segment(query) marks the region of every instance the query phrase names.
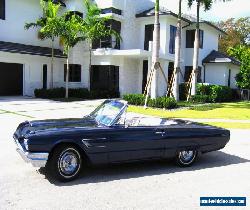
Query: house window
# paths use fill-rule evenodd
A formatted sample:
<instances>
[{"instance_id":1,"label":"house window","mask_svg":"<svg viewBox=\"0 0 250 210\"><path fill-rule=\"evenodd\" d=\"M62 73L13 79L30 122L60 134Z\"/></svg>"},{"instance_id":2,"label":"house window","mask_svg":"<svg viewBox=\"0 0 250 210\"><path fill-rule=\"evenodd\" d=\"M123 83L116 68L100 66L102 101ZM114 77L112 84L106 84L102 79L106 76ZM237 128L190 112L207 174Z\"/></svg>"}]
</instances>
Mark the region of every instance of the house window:
<instances>
[{"instance_id":1,"label":"house window","mask_svg":"<svg viewBox=\"0 0 250 210\"><path fill-rule=\"evenodd\" d=\"M169 53L171 54L175 54L175 39L176 35L177 27L170 25L170 34L169 49Z\"/></svg>"},{"instance_id":2,"label":"house window","mask_svg":"<svg viewBox=\"0 0 250 210\"><path fill-rule=\"evenodd\" d=\"M69 67L69 82L81 82L81 65L75 64L70 64ZM64 81L66 81L66 76L67 66L65 63L64 68Z\"/></svg>"},{"instance_id":3,"label":"house window","mask_svg":"<svg viewBox=\"0 0 250 210\"><path fill-rule=\"evenodd\" d=\"M195 34L195 30L187 30L186 33L186 48L194 48ZM200 46L201 50L203 48L204 32L205 31L201 30L199 32Z\"/></svg>"},{"instance_id":4,"label":"house window","mask_svg":"<svg viewBox=\"0 0 250 210\"><path fill-rule=\"evenodd\" d=\"M145 25L145 35L144 46L144 50L149 50L149 41L153 41L153 34L154 28L154 24L148 24L150 25Z\"/></svg>"},{"instance_id":5,"label":"house window","mask_svg":"<svg viewBox=\"0 0 250 210\"><path fill-rule=\"evenodd\" d=\"M5 0L0 0L0 19L5 20Z\"/></svg>"},{"instance_id":6,"label":"house window","mask_svg":"<svg viewBox=\"0 0 250 210\"><path fill-rule=\"evenodd\" d=\"M230 87L231 83L231 69L229 69L228 78L228 87Z\"/></svg>"},{"instance_id":7,"label":"house window","mask_svg":"<svg viewBox=\"0 0 250 210\"><path fill-rule=\"evenodd\" d=\"M189 82L190 78L193 68L193 66L185 66L185 73L184 78L185 82ZM197 82L200 83L202 82L201 77L201 67L198 67Z\"/></svg>"},{"instance_id":8,"label":"house window","mask_svg":"<svg viewBox=\"0 0 250 210\"><path fill-rule=\"evenodd\" d=\"M94 40L92 44L92 49L103 48L107 48L120 49L120 40L115 38L116 37L110 36L108 36L101 39L95 40ZM120 21L112 20L108 20L106 24L106 27L111 29L115 31L119 34L121 33L121 23Z\"/></svg>"}]
</instances>

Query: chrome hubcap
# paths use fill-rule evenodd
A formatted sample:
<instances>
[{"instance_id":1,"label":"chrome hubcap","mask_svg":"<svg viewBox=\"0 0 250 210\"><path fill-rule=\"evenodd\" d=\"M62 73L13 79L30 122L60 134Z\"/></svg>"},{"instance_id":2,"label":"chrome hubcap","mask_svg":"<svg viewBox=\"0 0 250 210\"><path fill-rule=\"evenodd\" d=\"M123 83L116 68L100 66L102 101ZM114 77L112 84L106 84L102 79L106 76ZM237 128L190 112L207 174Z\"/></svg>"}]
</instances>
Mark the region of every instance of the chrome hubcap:
<instances>
[{"instance_id":1,"label":"chrome hubcap","mask_svg":"<svg viewBox=\"0 0 250 210\"><path fill-rule=\"evenodd\" d=\"M194 151L184 151L180 152L180 157L183 161L188 162L192 160L194 156Z\"/></svg>"},{"instance_id":2,"label":"chrome hubcap","mask_svg":"<svg viewBox=\"0 0 250 210\"><path fill-rule=\"evenodd\" d=\"M77 171L79 164L78 158L77 158L76 154L70 151L66 151L61 157L59 161L59 164L60 170L63 174L67 175L71 175Z\"/></svg>"}]
</instances>

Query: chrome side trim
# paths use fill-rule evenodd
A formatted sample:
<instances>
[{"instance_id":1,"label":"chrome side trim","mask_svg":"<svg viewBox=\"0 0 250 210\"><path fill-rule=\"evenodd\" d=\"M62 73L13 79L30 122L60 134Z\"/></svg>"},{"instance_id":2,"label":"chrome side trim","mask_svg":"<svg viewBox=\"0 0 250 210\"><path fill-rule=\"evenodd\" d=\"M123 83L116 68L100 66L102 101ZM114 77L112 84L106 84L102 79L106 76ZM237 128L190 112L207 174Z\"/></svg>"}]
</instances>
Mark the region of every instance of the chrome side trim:
<instances>
[{"instance_id":1,"label":"chrome side trim","mask_svg":"<svg viewBox=\"0 0 250 210\"><path fill-rule=\"evenodd\" d=\"M25 151L23 149L19 142L16 140L17 147L17 151L25 162L30 163L35 167L45 167L46 164L48 159L49 153L33 153Z\"/></svg>"}]
</instances>

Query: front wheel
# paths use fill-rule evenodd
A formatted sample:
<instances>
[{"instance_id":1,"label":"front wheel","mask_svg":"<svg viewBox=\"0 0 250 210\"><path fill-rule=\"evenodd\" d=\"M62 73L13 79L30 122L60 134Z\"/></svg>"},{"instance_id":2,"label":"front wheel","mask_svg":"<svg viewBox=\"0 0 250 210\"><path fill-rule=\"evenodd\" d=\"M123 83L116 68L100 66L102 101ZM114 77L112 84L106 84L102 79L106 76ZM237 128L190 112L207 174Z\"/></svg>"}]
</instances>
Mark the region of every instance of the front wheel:
<instances>
[{"instance_id":1,"label":"front wheel","mask_svg":"<svg viewBox=\"0 0 250 210\"><path fill-rule=\"evenodd\" d=\"M182 150L178 152L176 156L176 161L179 166L186 167L191 166L195 161L197 159L198 153L196 150Z\"/></svg>"},{"instance_id":2,"label":"front wheel","mask_svg":"<svg viewBox=\"0 0 250 210\"><path fill-rule=\"evenodd\" d=\"M79 174L81 170L82 166L82 159L80 151L76 147L72 146L69 146L63 145L58 147L54 150L52 155L48 162L46 167L49 174L50 174L57 180L65 182L70 181L76 178Z\"/></svg>"}]
</instances>

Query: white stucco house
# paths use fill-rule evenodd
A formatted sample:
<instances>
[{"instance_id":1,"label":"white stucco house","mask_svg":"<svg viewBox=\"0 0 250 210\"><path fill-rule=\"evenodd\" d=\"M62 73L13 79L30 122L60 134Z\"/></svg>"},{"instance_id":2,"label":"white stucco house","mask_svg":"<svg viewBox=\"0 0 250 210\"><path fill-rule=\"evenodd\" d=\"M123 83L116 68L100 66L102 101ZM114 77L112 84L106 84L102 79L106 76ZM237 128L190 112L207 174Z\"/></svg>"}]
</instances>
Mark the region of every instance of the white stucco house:
<instances>
[{"instance_id":1,"label":"white stucco house","mask_svg":"<svg viewBox=\"0 0 250 210\"><path fill-rule=\"evenodd\" d=\"M102 10L103 15L112 16L111 27L121 34L122 41L118 42L112 38L105 40L96 40L93 46L92 68L89 72L89 56L88 45L83 42L77 45L70 54L70 88L84 87L89 89L116 90L122 94L129 93L142 93L145 86L148 72L150 68L151 58L151 43L153 38L154 0L94 0ZM24 30L24 23L33 22L41 15L39 0L0 0L0 95L24 95L33 96L35 88L50 88L51 82L51 71L50 67L51 45L49 40L44 41L38 40L37 29ZM200 70L198 77L199 82L224 85L235 88L235 76L239 71L240 63L234 59L218 52L218 39L224 32L209 22L201 21L201 31L200 36L201 40L199 64ZM173 71L174 53L174 39L176 30L177 14L162 8L160 14L160 21L161 27L160 34L161 38L160 61L166 75L170 78ZM182 75L179 82L184 82L188 78L192 68L194 33L195 25L193 19L188 17L183 18L181 67ZM64 69L66 61L58 41L56 41L55 60L53 79L54 88L65 86L64 75ZM84 16L83 0L61 0L61 12L68 10ZM166 95L167 85L159 72L155 83L151 89L158 95Z\"/></svg>"}]
</instances>

